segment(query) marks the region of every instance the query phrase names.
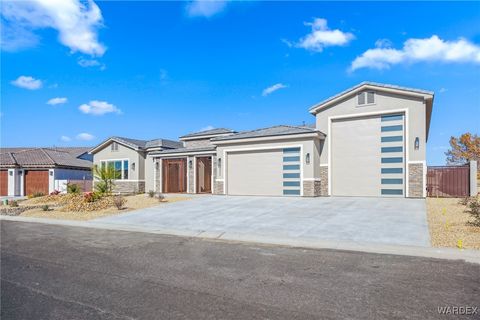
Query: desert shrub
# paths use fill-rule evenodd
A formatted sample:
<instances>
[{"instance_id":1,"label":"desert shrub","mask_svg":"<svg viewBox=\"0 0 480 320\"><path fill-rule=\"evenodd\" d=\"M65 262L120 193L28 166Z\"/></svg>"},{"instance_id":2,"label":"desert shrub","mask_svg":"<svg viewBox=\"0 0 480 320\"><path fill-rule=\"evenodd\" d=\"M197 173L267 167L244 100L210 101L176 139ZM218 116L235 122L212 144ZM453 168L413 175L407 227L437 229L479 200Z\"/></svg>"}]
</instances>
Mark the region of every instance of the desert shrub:
<instances>
[{"instance_id":1,"label":"desert shrub","mask_svg":"<svg viewBox=\"0 0 480 320\"><path fill-rule=\"evenodd\" d=\"M86 202L93 202L101 198L102 196L102 194L98 192L85 192L84 194L84 198Z\"/></svg>"},{"instance_id":2,"label":"desert shrub","mask_svg":"<svg viewBox=\"0 0 480 320\"><path fill-rule=\"evenodd\" d=\"M159 193L157 196L157 199L161 202L165 200L165 196L163 194Z\"/></svg>"},{"instance_id":3,"label":"desert shrub","mask_svg":"<svg viewBox=\"0 0 480 320\"><path fill-rule=\"evenodd\" d=\"M43 211L49 211L50 209L49 205L44 205L41 207Z\"/></svg>"},{"instance_id":4,"label":"desert shrub","mask_svg":"<svg viewBox=\"0 0 480 320\"><path fill-rule=\"evenodd\" d=\"M33 193L32 194L32 198L42 197L46 195L42 192L38 191L37 191Z\"/></svg>"},{"instance_id":5,"label":"desert shrub","mask_svg":"<svg viewBox=\"0 0 480 320\"><path fill-rule=\"evenodd\" d=\"M68 183L67 186L67 193L78 194L81 192L80 188L78 184L72 184Z\"/></svg>"},{"instance_id":6,"label":"desert shrub","mask_svg":"<svg viewBox=\"0 0 480 320\"><path fill-rule=\"evenodd\" d=\"M466 210L464 211L467 213L473 218L473 220L468 223L474 226L479 227L480 227L480 202L478 198L472 198L469 202Z\"/></svg>"},{"instance_id":7,"label":"desert shrub","mask_svg":"<svg viewBox=\"0 0 480 320\"><path fill-rule=\"evenodd\" d=\"M93 172L95 179L94 187L96 191L102 194L111 194L114 186L114 180L120 178L119 173L115 170L113 166L100 166L94 165Z\"/></svg>"},{"instance_id":8,"label":"desert shrub","mask_svg":"<svg viewBox=\"0 0 480 320\"><path fill-rule=\"evenodd\" d=\"M60 194L60 191L59 190L55 190L51 192L50 195L56 195Z\"/></svg>"},{"instance_id":9,"label":"desert shrub","mask_svg":"<svg viewBox=\"0 0 480 320\"><path fill-rule=\"evenodd\" d=\"M14 200L13 200L9 201L10 208L11 207L18 207L19 205L18 206L18 201Z\"/></svg>"},{"instance_id":10,"label":"desert shrub","mask_svg":"<svg viewBox=\"0 0 480 320\"><path fill-rule=\"evenodd\" d=\"M155 192L153 190L149 190L148 192L148 196L151 198L153 198L155 196Z\"/></svg>"},{"instance_id":11,"label":"desert shrub","mask_svg":"<svg viewBox=\"0 0 480 320\"><path fill-rule=\"evenodd\" d=\"M113 200L115 207L119 210L123 209L126 202L125 198L123 196L119 195L116 196L115 195Z\"/></svg>"}]
</instances>

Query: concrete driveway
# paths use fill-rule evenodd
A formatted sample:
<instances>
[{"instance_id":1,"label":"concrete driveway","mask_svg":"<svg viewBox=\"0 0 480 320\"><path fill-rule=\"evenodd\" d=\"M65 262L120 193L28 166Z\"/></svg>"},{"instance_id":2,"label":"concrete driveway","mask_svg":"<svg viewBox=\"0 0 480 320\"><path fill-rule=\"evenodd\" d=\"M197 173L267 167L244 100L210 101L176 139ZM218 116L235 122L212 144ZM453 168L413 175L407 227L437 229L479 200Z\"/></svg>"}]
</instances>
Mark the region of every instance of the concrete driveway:
<instances>
[{"instance_id":1,"label":"concrete driveway","mask_svg":"<svg viewBox=\"0 0 480 320\"><path fill-rule=\"evenodd\" d=\"M169 230L228 233L265 237L343 241L359 243L391 244L421 246L430 246L429 234L426 218L426 208L425 201L420 199L336 197L322 198L272 197L227 196L198 196L188 200L135 211L120 215L96 219L92 223L98 222L141 227L148 229L165 229Z\"/></svg>"}]
</instances>

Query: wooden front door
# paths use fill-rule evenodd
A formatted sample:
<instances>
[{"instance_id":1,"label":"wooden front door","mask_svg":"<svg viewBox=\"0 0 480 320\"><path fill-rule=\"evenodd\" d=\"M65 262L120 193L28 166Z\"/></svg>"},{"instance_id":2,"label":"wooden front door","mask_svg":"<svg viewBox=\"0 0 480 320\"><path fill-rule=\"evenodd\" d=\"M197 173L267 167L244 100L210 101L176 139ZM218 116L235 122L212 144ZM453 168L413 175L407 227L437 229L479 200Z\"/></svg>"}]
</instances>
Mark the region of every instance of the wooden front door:
<instances>
[{"instance_id":1,"label":"wooden front door","mask_svg":"<svg viewBox=\"0 0 480 320\"><path fill-rule=\"evenodd\" d=\"M4 170L0 171L0 196L7 196L8 194L8 170Z\"/></svg>"},{"instance_id":2,"label":"wooden front door","mask_svg":"<svg viewBox=\"0 0 480 320\"><path fill-rule=\"evenodd\" d=\"M48 195L49 189L49 170L39 171L33 171L29 170L25 172L25 195L31 195L35 193L43 193L44 195Z\"/></svg>"},{"instance_id":3,"label":"wooden front door","mask_svg":"<svg viewBox=\"0 0 480 320\"><path fill-rule=\"evenodd\" d=\"M212 161L212 157L196 157L196 193L211 193Z\"/></svg>"},{"instance_id":4,"label":"wooden front door","mask_svg":"<svg viewBox=\"0 0 480 320\"><path fill-rule=\"evenodd\" d=\"M186 159L164 159L162 162L162 180L163 192L168 193L182 193L186 192L187 180Z\"/></svg>"}]
</instances>

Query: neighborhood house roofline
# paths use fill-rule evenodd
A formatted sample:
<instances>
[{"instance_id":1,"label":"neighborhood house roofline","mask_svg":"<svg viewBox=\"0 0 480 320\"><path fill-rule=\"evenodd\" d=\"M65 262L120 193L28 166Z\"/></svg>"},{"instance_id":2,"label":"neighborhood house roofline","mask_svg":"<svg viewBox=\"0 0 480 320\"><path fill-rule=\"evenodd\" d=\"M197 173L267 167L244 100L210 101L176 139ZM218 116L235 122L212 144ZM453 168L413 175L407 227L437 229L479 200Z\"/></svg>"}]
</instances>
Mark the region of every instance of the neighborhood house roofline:
<instances>
[{"instance_id":1,"label":"neighborhood house roofline","mask_svg":"<svg viewBox=\"0 0 480 320\"><path fill-rule=\"evenodd\" d=\"M353 95L359 92L366 90L374 90L386 92L412 96L422 98L428 100L433 101L434 94L433 92L419 89L410 88L392 85L372 82L363 82L327 99L313 106L309 110L309 112L314 115L321 111L321 110L337 103L348 96Z\"/></svg>"},{"instance_id":2,"label":"neighborhood house roofline","mask_svg":"<svg viewBox=\"0 0 480 320\"><path fill-rule=\"evenodd\" d=\"M214 128L216 129L205 130L198 132L191 133L180 137L180 140L185 141L189 140L204 139L212 137L228 135L231 134L236 133L236 131L226 128Z\"/></svg>"},{"instance_id":3,"label":"neighborhood house roofline","mask_svg":"<svg viewBox=\"0 0 480 320\"><path fill-rule=\"evenodd\" d=\"M119 137L110 137L89 151L89 154L93 154L106 147L109 143L113 141L132 149L136 151L145 151L152 148L176 148L181 147L184 145L180 142L165 139L143 140L139 140L127 138Z\"/></svg>"}]
</instances>

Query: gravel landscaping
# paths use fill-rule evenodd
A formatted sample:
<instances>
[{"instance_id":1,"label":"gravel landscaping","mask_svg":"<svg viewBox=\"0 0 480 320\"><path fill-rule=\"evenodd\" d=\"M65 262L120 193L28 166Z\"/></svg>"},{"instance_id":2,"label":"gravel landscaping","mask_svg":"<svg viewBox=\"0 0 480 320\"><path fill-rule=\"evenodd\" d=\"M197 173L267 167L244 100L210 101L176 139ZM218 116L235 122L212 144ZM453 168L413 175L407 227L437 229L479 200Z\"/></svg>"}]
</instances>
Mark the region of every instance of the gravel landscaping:
<instances>
[{"instance_id":1,"label":"gravel landscaping","mask_svg":"<svg viewBox=\"0 0 480 320\"><path fill-rule=\"evenodd\" d=\"M116 208L111 200L106 197L93 203L98 203L98 210L78 211L67 210L72 207L72 195L66 195L48 196L19 201L19 207L2 206L2 214L9 215L18 215L26 217L34 217L60 219L75 220L88 220L127 212L133 210L141 209L156 206L166 205L173 202L188 200L190 197L182 196L168 196L161 202L156 198L152 198L144 194L124 196L126 201L124 207L120 210ZM49 211L44 211L42 207L49 204Z\"/></svg>"},{"instance_id":2,"label":"gravel landscaping","mask_svg":"<svg viewBox=\"0 0 480 320\"><path fill-rule=\"evenodd\" d=\"M466 206L459 203L461 199L455 198L427 198L427 213L432 246L437 247L457 247L460 240L463 248L476 249L480 249L480 227L471 226L467 223L473 219L465 212Z\"/></svg>"}]
</instances>

